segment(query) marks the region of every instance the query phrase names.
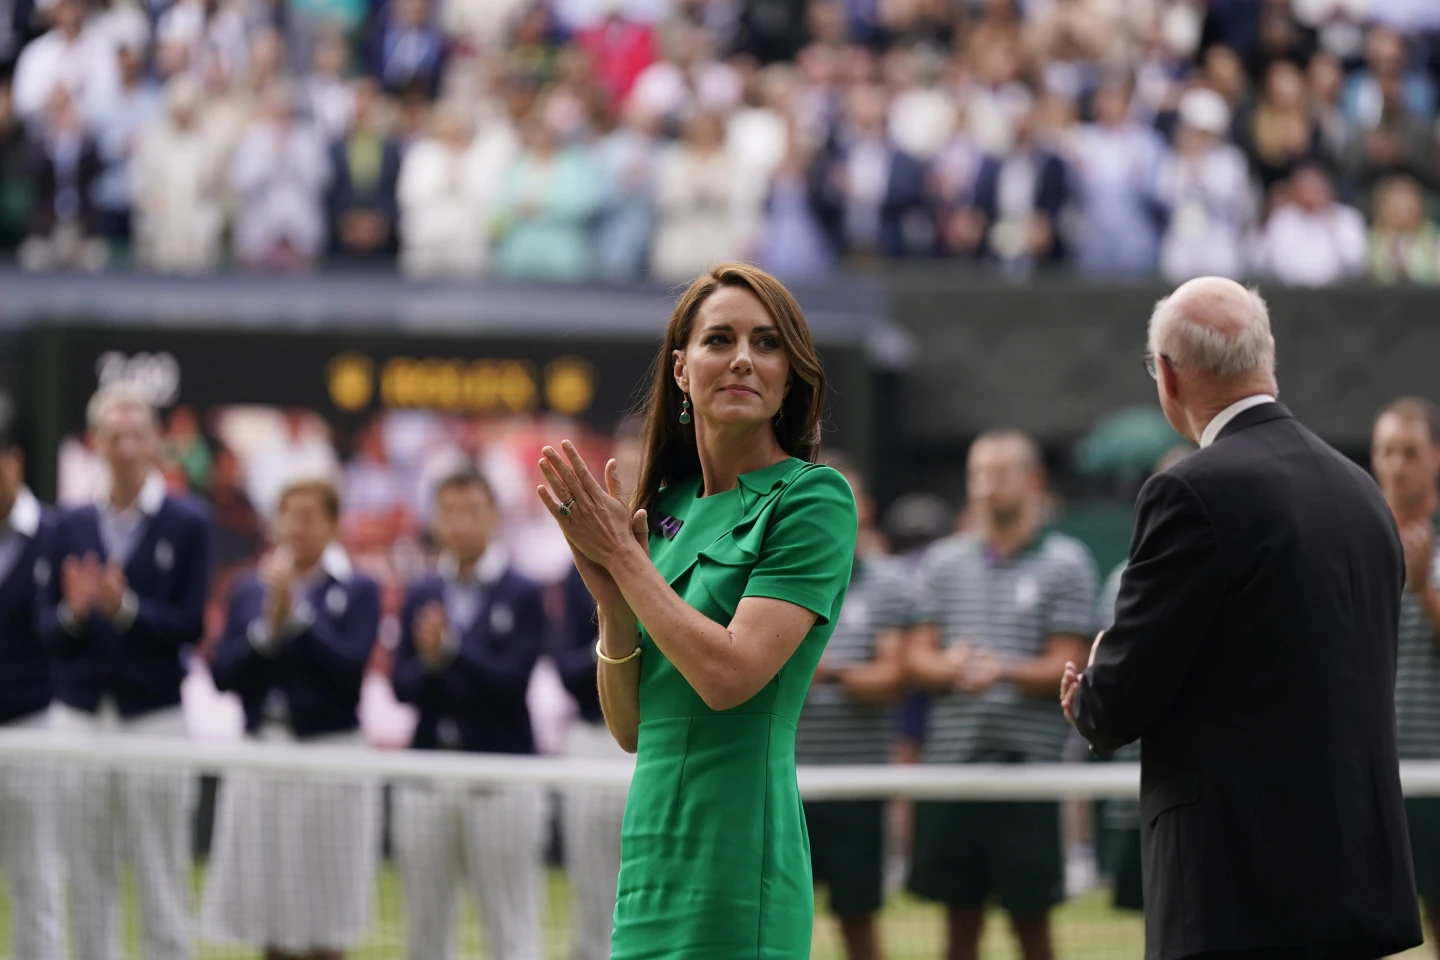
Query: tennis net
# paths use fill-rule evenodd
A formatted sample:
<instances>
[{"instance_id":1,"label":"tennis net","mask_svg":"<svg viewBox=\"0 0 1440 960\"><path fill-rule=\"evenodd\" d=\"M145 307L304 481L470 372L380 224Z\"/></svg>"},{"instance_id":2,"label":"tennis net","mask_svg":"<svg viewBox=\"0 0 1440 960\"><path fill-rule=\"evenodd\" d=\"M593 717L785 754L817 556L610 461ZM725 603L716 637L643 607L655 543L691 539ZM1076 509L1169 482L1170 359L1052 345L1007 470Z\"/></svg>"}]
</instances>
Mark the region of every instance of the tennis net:
<instances>
[{"instance_id":1,"label":"tennis net","mask_svg":"<svg viewBox=\"0 0 1440 960\"><path fill-rule=\"evenodd\" d=\"M129 735L77 735L0 730L0 956L42 960L61 957L232 960L269 955L307 956L340 949L353 958L495 958L499 960L598 960L608 956L608 927L629 763L612 761L376 750L358 744L218 743ZM880 863L885 902L877 918L885 956L893 960L943 957L946 920L940 907L905 891L911 844L929 842L923 830L912 831L916 804L962 800L983 811L1017 803L1055 813L1070 856L1069 894L1051 917L1056 953L1070 960L1141 957L1143 932L1139 913L1114 907L1109 877L1124 845L1124 805L1139 789L1134 764L1092 763L1036 766L842 766L801 768L800 789L812 811L881 806L885 852ZM840 930L827 911L829 889L820 887L812 957L839 960L846 955ZM1402 770L1407 795L1440 796L1440 763L1414 763ZM1006 922L991 916L981 946L985 960L1020 956ZM1093 883L1082 867L1090 849L1099 868ZM830 860L864 872L864 858Z\"/></svg>"}]
</instances>

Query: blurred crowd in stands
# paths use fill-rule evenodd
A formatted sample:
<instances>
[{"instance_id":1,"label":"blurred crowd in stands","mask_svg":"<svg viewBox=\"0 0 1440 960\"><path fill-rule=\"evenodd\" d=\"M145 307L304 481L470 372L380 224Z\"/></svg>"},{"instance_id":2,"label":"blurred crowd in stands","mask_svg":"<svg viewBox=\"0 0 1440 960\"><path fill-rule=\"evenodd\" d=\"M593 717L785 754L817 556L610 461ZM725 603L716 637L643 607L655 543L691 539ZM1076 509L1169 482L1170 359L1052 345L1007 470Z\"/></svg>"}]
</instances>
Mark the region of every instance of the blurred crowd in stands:
<instances>
[{"instance_id":1,"label":"blurred crowd in stands","mask_svg":"<svg viewBox=\"0 0 1440 960\"><path fill-rule=\"evenodd\" d=\"M33 0L0 1L0 247L29 269L135 267L164 272L395 264L410 277L481 276L554 281L686 280L717 260L749 258L796 282L879 259L979 261L1012 278L1058 268L1102 278L1220 274L1318 286L1366 277L1383 282L1440 283L1436 214L1440 3L1429 0Z\"/></svg>"}]
</instances>

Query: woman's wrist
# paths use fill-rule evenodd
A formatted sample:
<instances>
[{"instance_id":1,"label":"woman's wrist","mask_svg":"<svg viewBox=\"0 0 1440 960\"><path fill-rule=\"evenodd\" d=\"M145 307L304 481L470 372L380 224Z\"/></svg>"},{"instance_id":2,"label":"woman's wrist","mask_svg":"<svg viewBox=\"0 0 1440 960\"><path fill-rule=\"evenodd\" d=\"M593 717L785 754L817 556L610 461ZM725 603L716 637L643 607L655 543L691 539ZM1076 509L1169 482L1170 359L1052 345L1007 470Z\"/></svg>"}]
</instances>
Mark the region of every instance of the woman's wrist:
<instances>
[{"instance_id":1,"label":"woman's wrist","mask_svg":"<svg viewBox=\"0 0 1440 960\"><path fill-rule=\"evenodd\" d=\"M607 657L619 659L626 656L632 652L639 643L638 621L627 605L622 601L615 604L598 608L597 612L600 629L600 648Z\"/></svg>"}]
</instances>

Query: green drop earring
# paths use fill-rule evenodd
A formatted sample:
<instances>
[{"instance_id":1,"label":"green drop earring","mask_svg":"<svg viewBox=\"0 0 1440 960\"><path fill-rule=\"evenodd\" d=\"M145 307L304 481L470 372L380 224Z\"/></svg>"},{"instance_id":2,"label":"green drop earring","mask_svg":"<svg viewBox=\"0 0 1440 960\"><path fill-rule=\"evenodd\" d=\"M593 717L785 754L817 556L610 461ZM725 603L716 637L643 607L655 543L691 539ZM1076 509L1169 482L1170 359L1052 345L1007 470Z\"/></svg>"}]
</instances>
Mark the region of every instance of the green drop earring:
<instances>
[{"instance_id":1,"label":"green drop earring","mask_svg":"<svg viewBox=\"0 0 1440 960\"><path fill-rule=\"evenodd\" d=\"M682 409L678 419L680 424L687 425L691 422L691 417L689 411L690 403L687 395L682 394Z\"/></svg>"}]
</instances>

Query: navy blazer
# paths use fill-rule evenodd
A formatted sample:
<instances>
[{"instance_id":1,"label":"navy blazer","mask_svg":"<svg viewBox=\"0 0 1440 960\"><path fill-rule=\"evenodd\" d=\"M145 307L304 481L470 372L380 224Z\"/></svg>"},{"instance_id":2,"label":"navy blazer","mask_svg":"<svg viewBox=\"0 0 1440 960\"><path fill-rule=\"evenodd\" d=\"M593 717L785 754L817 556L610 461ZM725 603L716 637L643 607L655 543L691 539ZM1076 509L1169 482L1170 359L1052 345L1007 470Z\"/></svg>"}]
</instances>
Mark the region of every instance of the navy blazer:
<instances>
[{"instance_id":1,"label":"navy blazer","mask_svg":"<svg viewBox=\"0 0 1440 960\"><path fill-rule=\"evenodd\" d=\"M348 137L343 137L331 145L329 153L332 178L326 197L332 249L336 252L343 252L340 237L340 220L345 214L358 210L371 211L381 214L388 222L388 237L382 249L393 250L398 212L397 190L401 159L399 143L390 137L383 138L379 179L367 189L357 185L352 178L347 149Z\"/></svg>"},{"instance_id":2,"label":"navy blazer","mask_svg":"<svg viewBox=\"0 0 1440 960\"><path fill-rule=\"evenodd\" d=\"M1055 241L1047 261L1063 260L1066 253L1059 227L1061 213L1069 198L1070 185L1068 167L1059 156L1044 150L1036 150L1035 159L1038 168L1035 180L1034 209L1049 217L1055 232ZM999 182L1004 160L988 156L982 161L974 187L974 206L986 216L992 226L999 216ZM981 245L981 256L992 256L987 238Z\"/></svg>"},{"instance_id":3,"label":"navy blazer","mask_svg":"<svg viewBox=\"0 0 1440 960\"><path fill-rule=\"evenodd\" d=\"M445 581L438 575L423 576L408 587L402 613L402 633L395 655L392 681L397 698L419 708L420 716L412 744L413 749L440 749L440 723L453 722L462 751L526 754L534 752L534 740L526 696L531 674L544 646L547 627L541 586L508 569L483 588L483 601L471 627L460 636L452 660L433 670L420 659L415 646L412 619L426 604L444 602Z\"/></svg>"},{"instance_id":4,"label":"navy blazer","mask_svg":"<svg viewBox=\"0 0 1440 960\"><path fill-rule=\"evenodd\" d=\"M926 256L934 254L936 248L932 245L916 249L906 230L911 220L919 219L929 222L929 229L921 234L934 237L933 213L926 188L927 168L922 161L898 149L892 149L886 193L880 211L880 252L887 257ZM832 140L811 170L810 192L817 218L835 253L843 254L847 247L845 225L848 200L844 193L835 189L834 173L848 163L849 153L847 148Z\"/></svg>"},{"instance_id":5,"label":"navy blazer","mask_svg":"<svg viewBox=\"0 0 1440 960\"><path fill-rule=\"evenodd\" d=\"M573 568L562 585L564 610L554 634L551 652L564 686L577 702L580 715L584 720L594 723L604 722L598 692L597 659L594 651L598 638L598 626L596 618L596 604L577 569Z\"/></svg>"},{"instance_id":6,"label":"navy blazer","mask_svg":"<svg viewBox=\"0 0 1440 960\"><path fill-rule=\"evenodd\" d=\"M185 649L203 636L203 614L210 584L211 526L206 508L191 497L166 495L154 516L148 518L124 570L128 585L139 601L136 615L129 628L121 632L96 611L82 625L77 637L59 624L58 609L63 598L61 567L67 558L94 554L103 561L109 560L100 534L98 509L91 504L66 512L57 525L40 629L56 653L56 693L61 703L84 712L95 712L103 695L111 695L121 716L130 717L180 705Z\"/></svg>"},{"instance_id":7,"label":"navy blazer","mask_svg":"<svg viewBox=\"0 0 1440 960\"><path fill-rule=\"evenodd\" d=\"M0 723L7 723L45 710L51 702L54 687L51 654L40 633L40 612L44 607L41 595L51 576L50 557L56 526L56 515L42 510L33 537L17 531L22 543L14 562L0 584L0 680Z\"/></svg>"},{"instance_id":8,"label":"navy blazer","mask_svg":"<svg viewBox=\"0 0 1440 960\"><path fill-rule=\"evenodd\" d=\"M297 607L302 628L262 650L253 643L251 630L264 621L265 589L253 572L241 578L231 590L224 633L212 657L211 670L217 689L237 693L243 704L247 732L255 733L265 720L265 707L272 691L282 695L287 709L289 727L299 739L358 729L358 708L365 671L378 635L380 616L380 589L374 580L352 571L342 578L328 571L311 585Z\"/></svg>"}]
</instances>

